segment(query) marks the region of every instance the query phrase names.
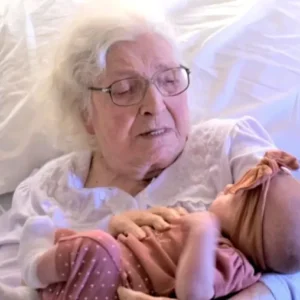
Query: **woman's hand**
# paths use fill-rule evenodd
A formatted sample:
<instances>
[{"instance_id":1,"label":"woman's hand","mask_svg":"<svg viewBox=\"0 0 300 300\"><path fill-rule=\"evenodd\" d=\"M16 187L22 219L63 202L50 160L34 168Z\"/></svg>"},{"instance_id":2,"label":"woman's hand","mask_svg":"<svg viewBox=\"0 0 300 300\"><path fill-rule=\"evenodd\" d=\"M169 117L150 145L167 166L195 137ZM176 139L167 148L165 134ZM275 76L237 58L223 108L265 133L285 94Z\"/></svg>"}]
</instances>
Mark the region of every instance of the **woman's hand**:
<instances>
[{"instance_id":1,"label":"woman's hand","mask_svg":"<svg viewBox=\"0 0 300 300\"><path fill-rule=\"evenodd\" d=\"M174 300L174 299L162 297L155 297L145 294L141 292L134 291L130 289L127 289L123 287L119 287L121 288L118 288L118 295L120 299L121 300Z\"/></svg>"},{"instance_id":2,"label":"woman's hand","mask_svg":"<svg viewBox=\"0 0 300 300\"><path fill-rule=\"evenodd\" d=\"M113 236L117 236L119 234L131 234L138 238L138 239L142 239L146 237L145 232L139 227L147 225L152 227L157 230L162 231L169 229L171 221L187 214L186 210L180 207L173 208L161 207L154 207L148 210L138 211L140 210L134 210L128 211L118 215L113 216L110 221L109 227L109 231Z\"/></svg>"},{"instance_id":3,"label":"woman's hand","mask_svg":"<svg viewBox=\"0 0 300 300\"><path fill-rule=\"evenodd\" d=\"M230 300L275 300L275 299L271 292L263 283L259 282L256 283L243 291L242 291L236 295L230 298Z\"/></svg>"}]
</instances>

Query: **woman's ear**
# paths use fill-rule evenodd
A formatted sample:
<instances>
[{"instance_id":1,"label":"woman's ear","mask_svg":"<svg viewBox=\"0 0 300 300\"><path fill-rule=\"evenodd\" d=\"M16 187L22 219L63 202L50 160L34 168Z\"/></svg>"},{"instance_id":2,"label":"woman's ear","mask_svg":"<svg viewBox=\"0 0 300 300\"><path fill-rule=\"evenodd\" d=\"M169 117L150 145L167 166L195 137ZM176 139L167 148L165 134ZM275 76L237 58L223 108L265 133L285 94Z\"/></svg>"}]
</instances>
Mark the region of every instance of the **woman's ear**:
<instances>
[{"instance_id":1,"label":"woman's ear","mask_svg":"<svg viewBox=\"0 0 300 300\"><path fill-rule=\"evenodd\" d=\"M93 124L92 119L88 112L85 109L85 111L81 113L81 116L83 120L84 124L84 126L86 130L90 135L94 135L95 133L95 132Z\"/></svg>"}]
</instances>

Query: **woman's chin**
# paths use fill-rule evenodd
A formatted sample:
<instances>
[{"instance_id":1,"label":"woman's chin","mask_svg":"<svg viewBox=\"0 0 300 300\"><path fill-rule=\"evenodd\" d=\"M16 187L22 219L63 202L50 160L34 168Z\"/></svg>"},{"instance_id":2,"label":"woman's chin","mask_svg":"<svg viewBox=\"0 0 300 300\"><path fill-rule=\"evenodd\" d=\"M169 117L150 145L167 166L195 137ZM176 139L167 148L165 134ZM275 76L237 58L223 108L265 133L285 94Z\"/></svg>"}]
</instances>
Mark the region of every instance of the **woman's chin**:
<instances>
[{"instance_id":1,"label":"woman's chin","mask_svg":"<svg viewBox=\"0 0 300 300\"><path fill-rule=\"evenodd\" d=\"M162 170L166 168L170 165L175 161L182 151L183 147L179 143L174 141L174 143L172 144L168 144L152 145L140 152L143 157L144 160L151 165L151 169L158 169Z\"/></svg>"}]
</instances>

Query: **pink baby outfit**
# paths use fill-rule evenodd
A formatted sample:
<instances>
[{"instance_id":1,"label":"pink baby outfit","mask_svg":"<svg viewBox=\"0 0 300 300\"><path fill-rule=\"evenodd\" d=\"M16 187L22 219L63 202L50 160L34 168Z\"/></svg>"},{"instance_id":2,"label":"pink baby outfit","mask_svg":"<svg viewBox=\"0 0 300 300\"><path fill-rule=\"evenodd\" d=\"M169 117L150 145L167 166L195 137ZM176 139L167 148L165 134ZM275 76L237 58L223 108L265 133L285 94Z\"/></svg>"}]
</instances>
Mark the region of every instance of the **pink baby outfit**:
<instances>
[{"instance_id":1,"label":"pink baby outfit","mask_svg":"<svg viewBox=\"0 0 300 300\"><path fill-rule=\"evenodd\" d=\"M142 291L149 294L161 296L166 296L174 295L177 265L185 242L186 230L180 225L173 225L172 229L165 232L157 232L148 226L143 227L147 234L147 238L141 242L132 235L126 237L122 235L118 237L124 258L129 257L131 260L125 259L124 266L125 273L128 274L129 282L133 283L131 289ZM255 272L252 266L241 252L233 247L229 240L222 237L219 240L216 252L215 278L214 282L215 298L225 296L231 293L239 291L251 285L260 279L260 274Z\"/></svg>"},{"instance_id":2,"label":"pink baby outfit","mask_svg":"<svg viewBox=\"0 0 300 300\"><path fill-rule=\"evenodd\" d=\"M61 282L56 284L51 285L41 291L42 299L47 300L53 299L60 300L73 300L77 299L86 300L105 300L118 299L116 295L116 288L122 283L121 276L121 257L120 248L116 240L109 235L101 231L91 231L84 233L77 234L69 230L63 230L56 231L55 239L58 246L56 253L56 269Z\"/></svg>"},{"instance_id":3,"label":"pink baby outfit","mask_svg":"<svg viewBox=\"0 0 300 300\"><path fill-rule=\"evenodd\" d=\"M160 234L149 227L143 227L148 236L141 241L131 235L127 237L121 234L117 240L102 231L92 231L77 234L68 230L59 230L56 235L56 239L58 246L56 253L56 266L61 282L48 287L41 292L42 300L107 300L118 299L117 292L118 286L124 286L153 295L164 296L174 296L176 268L185 240L186 231L181 224L177 224L167 231ZM235 249L227 239L220 238L216 253L215 281L214 285L215 297L223 296L250 286L259 279L260 274L256 274L253 268L242 253Z\"/></svg>"}]
</instances>

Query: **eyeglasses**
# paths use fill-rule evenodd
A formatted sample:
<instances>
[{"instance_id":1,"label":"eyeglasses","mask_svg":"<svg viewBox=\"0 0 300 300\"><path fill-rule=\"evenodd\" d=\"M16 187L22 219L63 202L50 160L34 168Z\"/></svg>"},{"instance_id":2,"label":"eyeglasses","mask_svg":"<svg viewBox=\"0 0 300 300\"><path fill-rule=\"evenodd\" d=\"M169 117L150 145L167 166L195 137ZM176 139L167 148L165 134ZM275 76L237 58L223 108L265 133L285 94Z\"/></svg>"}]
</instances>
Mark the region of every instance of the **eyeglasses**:
<instances>
[{"instance_id":1,"label":"eyeglasses","mask_svg":"<svg viewBox=\"0 0 300 300\"><path fill-rule=\"evenodd\" d=\"M165 70L156 72L151 79L147 79L143 77L133 77L120 80L114 82L106 88L89 87L89 90L98 91L110 94L111 99L113 103L119 106L129 106L137 104L142 101L145 95L150 84L154 84L157 89L161 94L163 96L168 97L172 97L180 94L184 92L189 87L190 81L190 70L183 66L179 66L181 67L172 68Z\"/></svg>"}]
</instances>

